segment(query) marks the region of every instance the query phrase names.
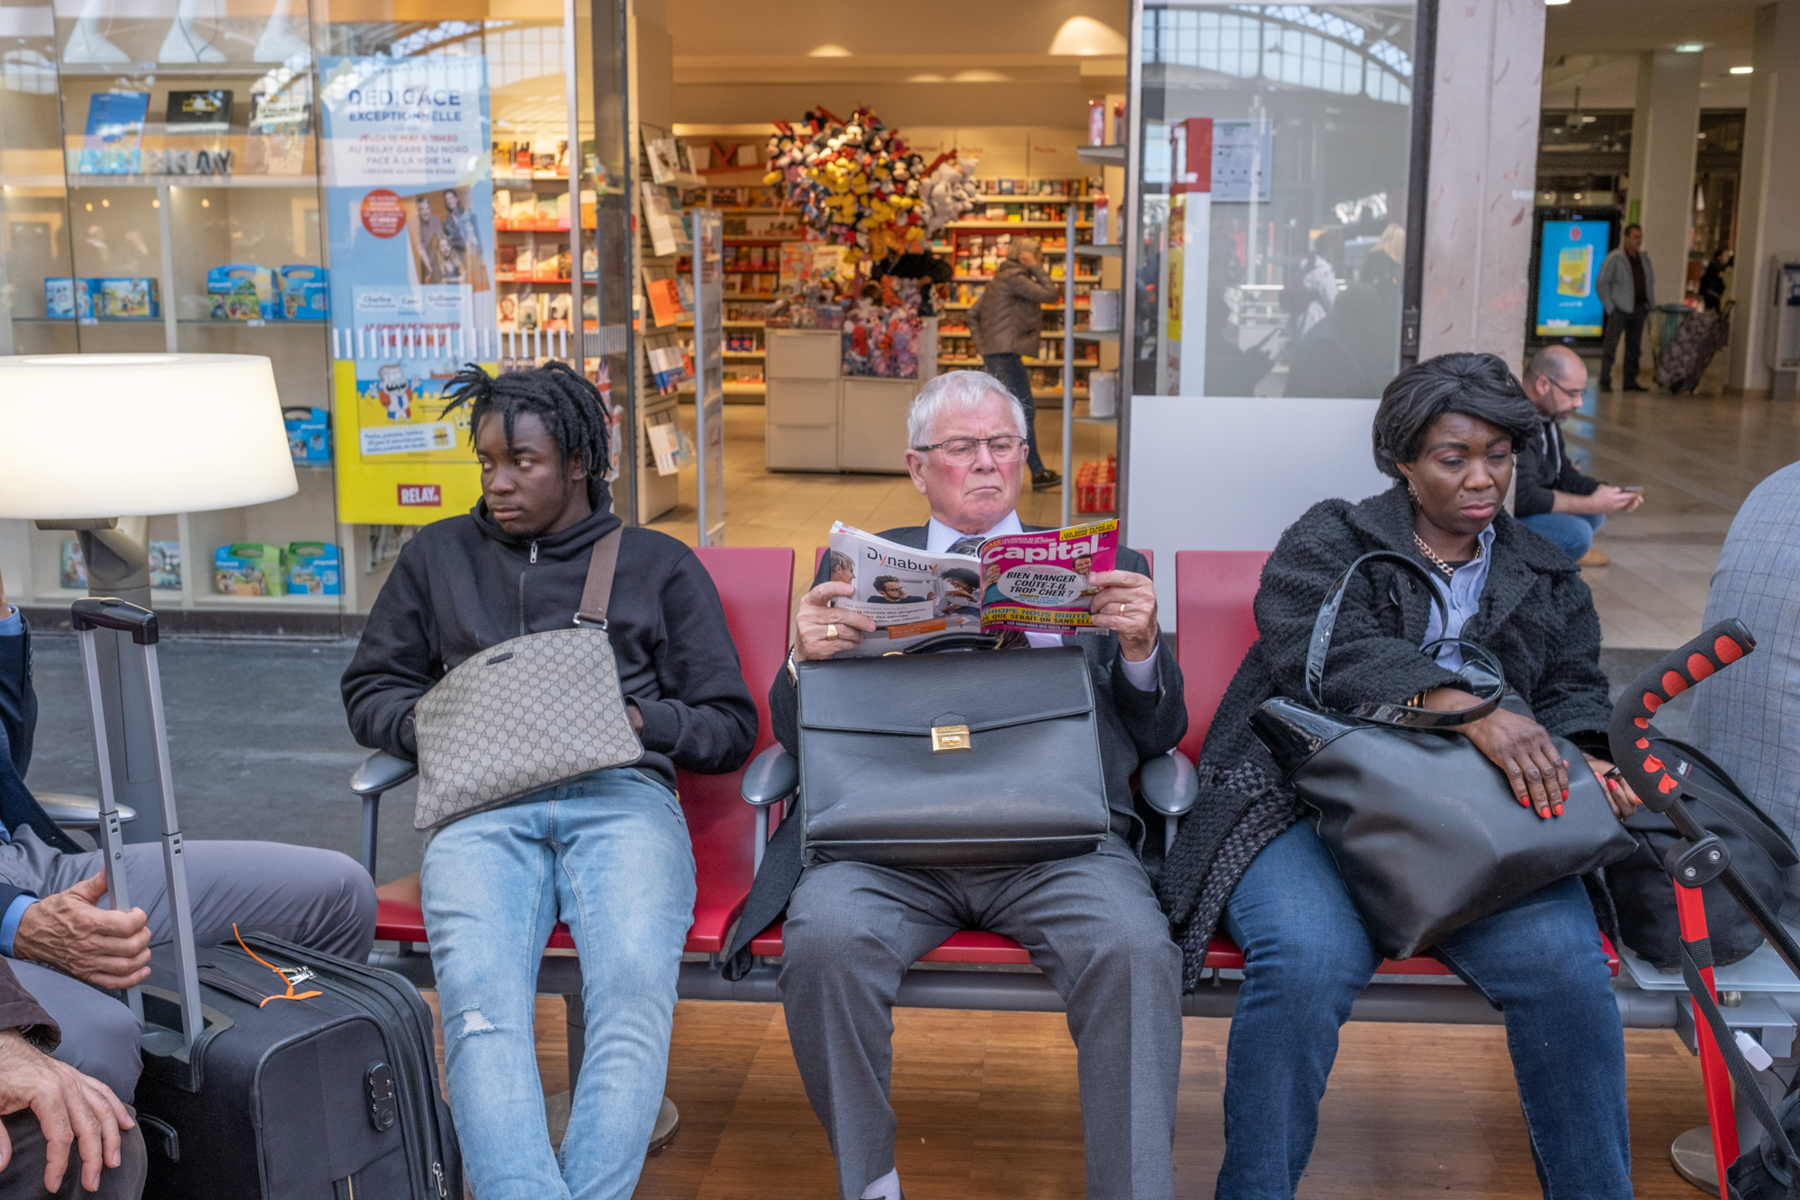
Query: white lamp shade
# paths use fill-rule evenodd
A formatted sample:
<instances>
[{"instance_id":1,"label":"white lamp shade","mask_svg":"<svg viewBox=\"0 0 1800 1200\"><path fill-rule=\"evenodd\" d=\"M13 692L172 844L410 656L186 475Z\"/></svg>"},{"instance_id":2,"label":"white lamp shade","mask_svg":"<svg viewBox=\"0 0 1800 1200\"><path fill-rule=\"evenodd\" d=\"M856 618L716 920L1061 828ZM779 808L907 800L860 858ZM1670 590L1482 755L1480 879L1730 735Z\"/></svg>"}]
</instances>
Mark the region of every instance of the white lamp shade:
<instances>
[{"instance_id":1,"label":"white lamp shade","mask_svg":"<svg viewBox=\"0 0 1800 1200\"><path fill-rule=\"evenodd\" d=\"M295 494L297 483L270 360L259 356L196 354L82 354L0 357L0 518L85 519L190 512L258 504Z\"/></svg>"}]
</instances>

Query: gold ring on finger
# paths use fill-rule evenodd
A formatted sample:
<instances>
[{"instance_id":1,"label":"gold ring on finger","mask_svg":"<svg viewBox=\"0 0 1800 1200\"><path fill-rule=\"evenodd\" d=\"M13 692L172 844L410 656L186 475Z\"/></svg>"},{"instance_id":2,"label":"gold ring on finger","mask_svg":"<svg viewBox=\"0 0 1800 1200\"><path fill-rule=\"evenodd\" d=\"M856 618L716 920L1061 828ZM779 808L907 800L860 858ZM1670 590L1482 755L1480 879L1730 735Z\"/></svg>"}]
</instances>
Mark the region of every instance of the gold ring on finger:
<instances>
[{"instance_id":1,"label":"gold ring on finger","mask_svg":"<svg viewBox=\"0 0 1800 1200\"><path fill-rule=\"evenodd\" d=\"M834 624L827 624L826 631L826 640L838 640L838 627Z\"/></svg>"}]
</instances>

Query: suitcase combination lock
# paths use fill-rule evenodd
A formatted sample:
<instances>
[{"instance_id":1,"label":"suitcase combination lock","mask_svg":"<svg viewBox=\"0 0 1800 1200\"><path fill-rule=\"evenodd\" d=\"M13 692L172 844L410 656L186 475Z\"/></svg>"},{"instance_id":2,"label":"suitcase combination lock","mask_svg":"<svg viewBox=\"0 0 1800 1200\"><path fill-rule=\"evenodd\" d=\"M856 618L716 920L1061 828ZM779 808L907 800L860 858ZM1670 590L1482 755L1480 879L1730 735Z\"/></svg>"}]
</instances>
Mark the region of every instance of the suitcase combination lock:
<instances>
[{"instance_id":1,"label":"suitcase combination lock","mask_svg":"<svg viewBox=\"0 0 1800 1200\"><path fill-rule=\"evenodd\" d=\"M393 1127L397 1119L397 1106L394 1086L390 1068L385 1062L378 1062L369 1068L364 1079L369 1120L377 1131L384 1132Z\"/></svg>"}]
</instances>

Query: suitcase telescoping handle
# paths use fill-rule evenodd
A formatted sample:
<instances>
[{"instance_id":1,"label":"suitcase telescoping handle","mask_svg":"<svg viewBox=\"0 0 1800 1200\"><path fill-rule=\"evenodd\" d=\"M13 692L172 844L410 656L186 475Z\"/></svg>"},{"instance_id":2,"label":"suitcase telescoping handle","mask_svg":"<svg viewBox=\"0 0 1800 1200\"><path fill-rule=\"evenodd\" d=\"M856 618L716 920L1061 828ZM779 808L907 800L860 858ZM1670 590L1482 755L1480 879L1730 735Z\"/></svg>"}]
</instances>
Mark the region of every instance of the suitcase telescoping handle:
<instances>
[{"instance_id":1,"label":"suitcase telescoping handle","mask_svg":"<svg viewBox=\"0 0 1800 1200\"><path fill-rule=\"evenodd\" d=\"M91 597L78 600L72 605L72 625L78 636L94 735L101 818L100 831L110 899L115 912L130 908L123 858L123 842L115 801L95 633L101 628L128 633L143 655L153 757L160 798L161 835L169 911L174 929L174 954L181 1027L179 1042L183 1059L189 1058L203 1026L192 919L181 833L175 804L157 654L158 630L154 612L118 599ZM171 1050L168 1033L144 1025L146 1050L164 1055ZM128 995L134 1016L143 1021L142 999L136 987Z\"/></svg>"}]
</instances>

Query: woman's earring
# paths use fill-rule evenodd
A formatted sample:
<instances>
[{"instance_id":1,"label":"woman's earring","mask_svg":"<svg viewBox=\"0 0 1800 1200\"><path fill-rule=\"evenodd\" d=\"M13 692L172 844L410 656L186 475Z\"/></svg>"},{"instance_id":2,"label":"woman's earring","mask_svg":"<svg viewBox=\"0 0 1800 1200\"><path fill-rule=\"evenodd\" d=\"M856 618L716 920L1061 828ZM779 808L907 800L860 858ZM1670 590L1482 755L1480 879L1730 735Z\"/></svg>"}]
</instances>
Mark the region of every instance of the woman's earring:
<instances>
[{"instance_id":1,"label":"woman's earring","mask_svg":"<svg viewBox=\"0 0 1800 1200\"><path fill-rule=\"evenodd\" d=\"M1420 500L1417 490L1412 480L1408 478L1407 483L1407 490L1411 504L1416 508L1419 506Z\"/></svg>"}]
</instances>

